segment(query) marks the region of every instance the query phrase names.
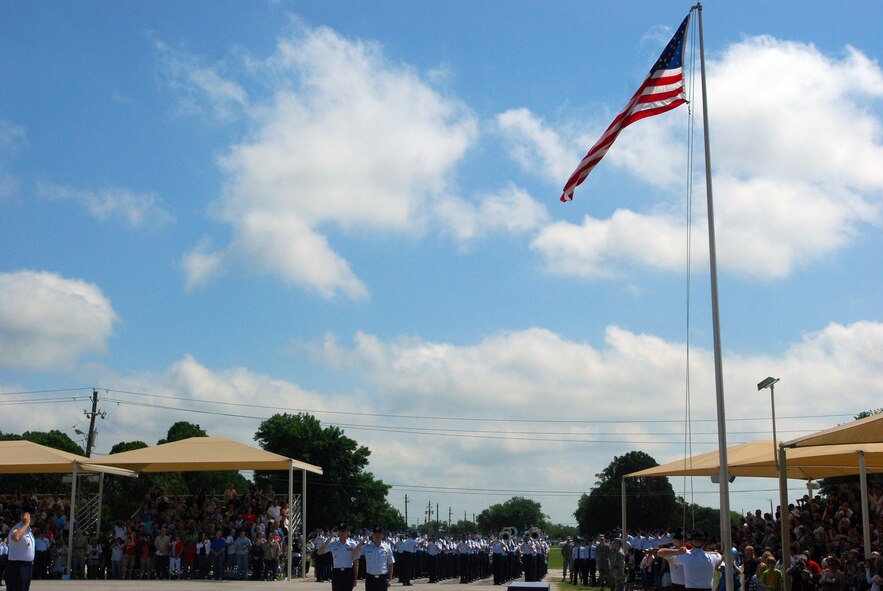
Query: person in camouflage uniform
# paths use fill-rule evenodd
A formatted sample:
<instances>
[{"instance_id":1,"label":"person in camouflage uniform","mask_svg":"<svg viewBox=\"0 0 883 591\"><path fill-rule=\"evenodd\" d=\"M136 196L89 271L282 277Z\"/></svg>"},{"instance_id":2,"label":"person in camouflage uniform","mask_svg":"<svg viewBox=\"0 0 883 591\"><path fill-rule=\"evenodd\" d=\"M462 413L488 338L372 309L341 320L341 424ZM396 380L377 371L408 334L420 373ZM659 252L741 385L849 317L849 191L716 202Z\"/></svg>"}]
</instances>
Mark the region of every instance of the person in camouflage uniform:
<instances>
[{"instance_id":1,"label":"person in camouflage uniform","mask_svg":"<svg viewBox=\"0 0 883 591\"><path fill-rule=\"evenodd\" d=\"M599 584L602 591L609 585L613 589L613 585L610 581L610 570L611 548L607 543L604 535L600 535L597 541L596 552L596 560L599 576Z\"/></svg>"},{"instance_id":2,"label":"person in camouflage uniform","mask_svg":"<svg viewBox=\"0 0 883 591\"><path fill-rule=\"evenodd\" d=\"M561 573L561 581L564 582L567 578L567 570L568 566L573 571L573 564L570 563L573 559L573 540L570 539L570 536L567 536L567 540L561 548L561 558L563 558L564 568L564 572Z\"/></svg>"},{"instance_id":3,"label":"person in camouflage uniform","mask_svg":"<svg viewBox=\"0 0 883 591\"><path fill-rule=\"evenodd\" d=\"M627 582L627 567L626 556L623 549L623 541L619 538L613 539L610 555L610 567L611 585L614 591L625 591Z\"/></svg>"}]
</instances>

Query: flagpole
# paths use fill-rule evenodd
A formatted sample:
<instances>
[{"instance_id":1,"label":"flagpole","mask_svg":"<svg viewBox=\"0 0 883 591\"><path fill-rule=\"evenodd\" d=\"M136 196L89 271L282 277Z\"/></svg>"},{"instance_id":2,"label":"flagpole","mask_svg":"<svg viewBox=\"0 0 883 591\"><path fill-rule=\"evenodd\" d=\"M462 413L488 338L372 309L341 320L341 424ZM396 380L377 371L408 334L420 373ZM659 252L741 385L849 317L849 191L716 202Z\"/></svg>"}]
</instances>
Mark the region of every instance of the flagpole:
<instances>
[{"instance_id":1,"label":"flagpole","mask_svg":"<svg viewBox=\"0 0 883 591\"><path fill-rule=\"evenodd\" d=\"M721 548L725 564L725 580L728 589L732 588L734 579L729 499L729 483L723 378L716 262L716 253L710 149L704 45L701 4L697 3L694 8L697 12L698 18L704 139L709 245L714 351L716 398L720 472L719 471L720 505Z\"/></svg>"}]
</instances>

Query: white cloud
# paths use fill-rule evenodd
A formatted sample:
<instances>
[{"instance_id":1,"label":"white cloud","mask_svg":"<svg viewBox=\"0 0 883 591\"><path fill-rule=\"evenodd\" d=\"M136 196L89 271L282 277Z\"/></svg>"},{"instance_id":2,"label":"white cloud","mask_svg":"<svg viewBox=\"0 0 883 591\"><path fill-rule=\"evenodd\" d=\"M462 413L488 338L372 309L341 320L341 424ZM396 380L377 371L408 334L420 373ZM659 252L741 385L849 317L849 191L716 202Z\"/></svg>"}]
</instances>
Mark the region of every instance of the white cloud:
<instances>
[{"instance_id":1,"label":"white cloud","mask_svg":"<svg viewBox=\"0 0 883 591\"><path fill-rule=\"evenodd\" d=\"M812 46L761 36L731 45L718 59L709 60L708 66L719 261L722 269L767 279L787 276L797 268L825 259L848 245L867 225L878 226L883 198L883 125L875 107L883 96L883 72L878 64L852 47L840 58L827 57ZM590 276L610 276L612 263L626 261L667 269L683 269L683 255L668 246L685 241L686 219L679 222L668 213L626 213L619 209L610 220L587 219L581 226L560 222L543 229L532 245L543 254L552 272ZM665 207L684 177L684 109L672 114L639 122L626 130L599 166L621 167L662 192L648 201L649 208ZM573 144L573 134L551 130L527 111L517 109L499 116L508 121L510 149L526 169L539 165L547 177L566 181L554 161L564 145ZM560 249L565 246L578 260L560 261ZM704 198L695 203L695 218L704 217ZM693 229L694 237L706 234L704 220ZM704 195L704 179L693 181L699 195ZM643 249L662 245L660 253ZM696 161L701 164L701 137ZM697 247L695 256L708 256Z\"/></svg>"},{"instance_id":2,"label":"white cloud","mask_svg":"<svg viewBox=\"0 0 883 591\"><path fill-rule=\"evenodd\" d=\"M504 138L509 155L525 170L538 175L554 183L563 185L581 158L573 150L578 150L580 146L566 145L561 135L526 108L509 110L496 116L496 122L499 132ZM572 139L568 144L576 144Z\"/></svg>"},{"instance_id":3,"label":"white cloud","mask_svg":"<svg viewBox=\"0 0 883 591\"><path fill-rule=\"evenodd\" d=\"M252 60L249 70L274 82L275 94L268 100L251 102L248 112L256 132L230 149L219 162L226 176L223 198L216 209L219 219L232 225L234 237L229 249L230 258L330 297L340 293L352 298L365 297L367 289L343 257L336 253L322 229L328 225L362 236L369 232L421 233L431 220L432 207L448 198L448 176L477 134L475 120L461 104L438 93L412 69L388 62L377 45L345 39L327 28L301 29L293 37L280 40L275 53L263 62Z\"/></svg>"},{"instance_id":4,"label":"white cloud","mask_svg":"<svg viewBox=\"0 0 883 591\"><path fill-rule=\"evenodd\" d=\"M224 63L207 65L201 60L183 51L172 48L160 41L156 41L155 46L162 65L162 72L167 85L177 94L178 108L183 115L201 115L208 114L222 122L230 121L240 116L249 106L247 93L241 86L223 75Z\"/></svg>"},{"instance_id":5,"label":"white cloud","mask_svg":"<svg viewBox=\"0 0 883 591\"><path fill-rule=\"evenodd\" d=\"M208 247L208 241L204 239L197 248L184 256L181 263L186 279L185 287L187 291L192 291L204 285L217 277L222 273L226 252L211 252Z\"/></svg>"},{"instance_id":6,"label":"white cloud","mask_svg":"<svg viewBox=\"0 0 883 591\"><path fill-rule=\"evenodd\" d=\"M246 368L212 369L189 354L159 372L121 375L99 368L84 370L84 379L112 390L101 394L108 414L98 451L105 451L117 441L139 439L152 443L164 436L170 424L182 419L198 423L210 433L251 443L260 420L278 412L313 411L324 424L341 425L347 435L372 450L370 471L388 483L431 486L517 490L538 490L537 482L555 482L555 490L585 491L614 456L639 448L660 461L674 460L683 452L684 344L610 325L600 346L573 341L541 328L499 333L475 343L461 345L404 337L387 340L359 332L348 345L330 335L311 346L314 361L360 381L359 392L316 391ZM755 410L769 401L756 392L756 380L776 367L778 427L783 437L792 437L848 420L841 415L879 406L883 388L883 323L859 322L848 325L834 324L807 335L778 354L752 357L728 355L724 360L730 444L769 437L768 415ZM695 348L691 353L693 440L696 453L716 448L713 421L716 415L711 351ZM548 497L536 496L556 521L571 521L578 495ZM483 496L444 494L478 511L513 495L505 492ZM40 429L69 427L69 416L56 413L43 419ZM573 470L572 454L578 454L581 470ZM671 422L647 422L648 417L672 418ZM192 413L185 409L219 412L224 415ZM340 410L376 416L345 416ZM10 406L10 421L22 410ZM146 393L153 396L126 395L119 391ZM423 433L403 432L417 427Z\"/></svg>"},{"instance_id":7,"label":"white cloud","mask_svg":"<svg viewBox=\"0 0 883 591\"><path fill-rule=\"evenodd\" d=\"M162 200L154 193L137 193L122 187L114 187L97 190L81 190L49 183L40 183L37 189L39 194L46 198L73 201L85 209L90 215L99 220L120 219L132 227L156 227L171 223L174 219L173 215L164 208Z\"/></svg>"},{"instance_id":8,"label":"white cloud","mask_svg":"<svg viewBox=\"0 0 883 591\"><path fill-rule=\"evenodd\" d=\"M0 274L0 336L0 365L13 369L38 370L68 369L83 356L92 352L104 352L117 316L108 299L96 285L46 272L20 271Z\"/></svg>"},{"instance_id":9,"label":"white cloud","mask_svg":"<svg viewBox=\"0 0 883 591\"><path fill-rule=\"evenodd\" d=\"M435 214L441 223L448 226L451 232L458 240L467 241L496 232L515 234L531 231L544 224L549 218L548 212L544 205L534 199L524 190L513 185L508 185L496 193L480 197L478 203L458 198L448 198L437 203Z\"/></svg>"}]
</instances>

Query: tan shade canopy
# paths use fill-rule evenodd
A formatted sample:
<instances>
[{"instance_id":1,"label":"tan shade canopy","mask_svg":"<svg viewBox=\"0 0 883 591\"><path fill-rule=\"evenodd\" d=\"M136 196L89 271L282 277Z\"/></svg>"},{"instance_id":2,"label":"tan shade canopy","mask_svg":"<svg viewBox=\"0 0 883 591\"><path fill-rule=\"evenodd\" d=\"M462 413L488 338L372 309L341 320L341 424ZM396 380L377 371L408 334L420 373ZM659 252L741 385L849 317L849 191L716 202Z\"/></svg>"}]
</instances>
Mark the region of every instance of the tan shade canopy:
<instances>
[{"instance_id":1,"label":"tan shade canopy","mask_svg":"<svg viewBox=\"0 0 883 591\"><path fill-rule=\"evenodd\" d=\"M883 472L883 444L870 444L861 446L851 445L829 446L790 450L786 451L787 478L800 479L815 479L859 474L859 463L857 449L864 448L868 472ZM733 476L777 478L779 474L773 454L773 440L766 440L740 444L727 449L728 470ZM720 469L719 454L716 450L626 475L630 478L650 476L708 476L717 475Z\"/></svg>"},{"instance_id":2,"label":"tan shade canopy","mask_svg":"<svg viewBox=\"0 0 883 591\"><path fill-rule=\"evenodd\" d=\"M785 446L790 448L825 445L883 443L883 413L875 415L851 422L786 442Z\"/></svg>"},{"instance_id":3,"label":"tan shade canopy","mask_svg":"<svg viewBox=\"0 0 883 591\"><path fill-rule=\"evenodd\" d=\"M108 455L98 460L91 460L92 463L105 466L112 466L145 473L232 470L288 470L291 464L294 469L303 470L317 474L322 474L322 467L295 460L223 437L194 437L160 445Z\"/></svg>"},{"instance_id":4,"label":"tan shade canopy","mask_svg":"<svg viewBox=\"0 0 883 591\"><path fill-rule=\"evenodd\" d=\"M92 459L80 455L62 451L25 440L13 440L11 441L0 441L0 473L11 474L38 473L43 474L72 473L75 462L79 471L100 472L129 476L133 475L131 471L110 467L94 466Z\"/></svg>"},{"instance_id":5,"label":"tan shade canopy","mask_svg":"<svg viewBox=\"0 0 883 591\"><path fill-rule=\"evenodd\" d=\"M0 441L0 473L11 474L36 473L43 474L72 472L74 462L87 463L92 460L83 456L62 451L24 440L15 440L13 441Z\"/></svg>"}]
</instances>

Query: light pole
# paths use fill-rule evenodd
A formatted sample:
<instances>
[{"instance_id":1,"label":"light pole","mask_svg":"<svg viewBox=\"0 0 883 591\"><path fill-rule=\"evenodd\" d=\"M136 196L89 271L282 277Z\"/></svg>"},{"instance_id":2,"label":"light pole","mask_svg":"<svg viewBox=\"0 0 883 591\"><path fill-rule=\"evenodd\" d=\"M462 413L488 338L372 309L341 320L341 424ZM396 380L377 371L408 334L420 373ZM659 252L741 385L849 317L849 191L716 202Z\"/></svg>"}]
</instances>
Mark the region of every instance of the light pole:
<instances>
[{"instance_id":1,"label":"light pole","mask_svg":"<svg viewBox=\"0 0 883 591\"><path fill-rule=\"evenodd\" d=\"M774 384L781 380L778 378L768 377L757 384L758 392L769 387L771 394L772 428L773 436L774 459L776 467L779 468L779 462L777 446L776 423L774 392Z\"/></svg>"}]
</instances>

